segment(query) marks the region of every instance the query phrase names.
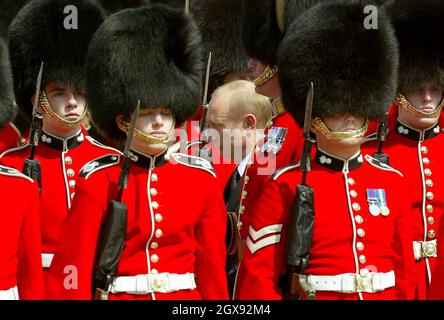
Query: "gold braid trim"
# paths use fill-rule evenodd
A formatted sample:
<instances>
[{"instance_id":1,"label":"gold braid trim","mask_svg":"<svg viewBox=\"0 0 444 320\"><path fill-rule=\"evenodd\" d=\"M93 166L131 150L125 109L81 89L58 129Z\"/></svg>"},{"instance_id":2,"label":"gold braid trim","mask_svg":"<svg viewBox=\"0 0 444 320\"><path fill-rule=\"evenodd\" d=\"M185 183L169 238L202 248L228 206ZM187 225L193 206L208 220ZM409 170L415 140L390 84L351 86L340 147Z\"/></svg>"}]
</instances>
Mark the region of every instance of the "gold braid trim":
<instances>
[{"instance_id":1,"label":"gold braid trim","mask_svg":"<svg viewBox=\"0 0 444 320\"><path fill-rule=\"evenodd\" d=\"M85 119L87 112L87 106L85 106L83 113L79 119L74 121L66 120L57 114L51 107L46 95L45 91L42 91L39 96L39 103L40 105L51 118L62 123L64 125L70 127L74 127L80 125Z\"/></svg>"},{"instance_id":2,"label":"gold braid trim","mask_svg":"<svg viewBox=\"0 0 444 320\"><path fill-rule=\"evenodd\" d=\"M168 133L165 137L161 138L157 138L149 135L136 128L135 127L134 133L134 137L138 140L144 143L151 144L165 144L169 142L174 132L175 128L175 118L173 115L173 122L171 130ZM125 121L122 121L122 128L127 134L130 127L130 123Z\"/></svg>"},{"instance_id":3,"label":"gold braid trim","mask_svg":"<svg viewBox=\"0 0 444 320\"><path fill-rule=\"evenodd\" d=\"M264 70L257 78L253 80L254 84L256 87L260 86L264 84L268 81L277 73L278 67L276 66L271 67L268 65Z\"/></svg>"},{"instance_id":4,"label":"gold braid trim","mask_svg":"<svg viewBox=\"0 0 444 320\"><path fill-rule=\"evenodd\" d=\"M362 128L361 129L349 132L334 132L329 129L326 125L320 118L317 117L312 120L312 125L324 135L329 140L340 140L354 138L358 138L363 137L368 128L368 119L366 119L364 124Z\"/></svg>"},{"instance_id":5,"label":"gold braid trim","mask_svg":"<svg viewBox=\"0 0 444 320\"><path fill-rule=\"evenodd\" d=\"M410 114L418 118L435 118L439 117L442 108L444 103L444 99L442 98L440 102L438 107L432 112L424 112L415 108L402 93L398 93L395 98L395 105L404 109Z\"/></svg>"},{"instance_id":6,"label":"gold braid trim","mask_svg":"<svg viewBox=\"0 0 444 320\"><path fill-rule=\"evenodd\" d=\"M281 97L279 97L271 101L272 107L272 116L275 117L284 113L287 111Z\"/></svg>"}]
</instances>

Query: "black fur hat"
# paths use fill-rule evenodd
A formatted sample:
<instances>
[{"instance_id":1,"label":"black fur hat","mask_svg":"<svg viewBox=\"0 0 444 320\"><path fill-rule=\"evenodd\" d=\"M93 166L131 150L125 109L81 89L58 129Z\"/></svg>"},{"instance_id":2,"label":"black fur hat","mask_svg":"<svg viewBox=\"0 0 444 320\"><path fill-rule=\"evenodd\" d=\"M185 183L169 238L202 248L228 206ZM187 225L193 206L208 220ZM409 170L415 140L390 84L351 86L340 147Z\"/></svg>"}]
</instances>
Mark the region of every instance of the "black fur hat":
<instances>
[{"instance_id":1,"label":"black fur hat","mask_svg":"<svg viewBox=\"0 0 444 320\"><path fill-rule=\"evenodd\" d=\"M118 143L125 139L125 134L116 126L115 117L121 113L126 118L133 111L139 98L143 107L169 107L175 115L177 124L180 124L194 115L200 103L201 91L202 59L200 43L201 39L196 25L191 17L183 15L183 10L173 9L164 5L152 5L133 9L125 9L107 18L95 34L88 51L87 68L87 85L90 101L90 109L94 123L105 137Z\"/></svg>"},{"instance_id":2,"label":"black fur hat","mask_svg":"<svg viewBox=\"0 0 444 320\"><path fill-rule=\"evenodd\" d=\"M104 16L101 8L92 0L40 0L30 2L22 8L12 22L9 31L9 49L17 104L24 114L30 118L32 114L32 107L31 98L35 91L36 81L41 62L44 62L42 84L52 81L84 87L84 67L88 45L95 31L103 21ZM70 16L76 12L69 10L64 13L64 9L68 6L75 6L77 10L77 30Z\"/></svg>"},{"instance_id":3,"label":"black fur hat","mask_svg":"<svg viewBox=\"0 0 444 320\"><path fill-rule=\"evenodd\" d=\"M243 0L242 10L241 35L242 43L247 53L250 57L255 58L270 65L276 65L276 55L281 40L286 29L297 16L305 10L316 4L326 0L282 0L282 12L278 14L276 0ZM283 20L279 26L280 21L277 17L279 14Z\"/></svg>"},{"instance_id":4,"label":"black fur hat","mask_svg":"<svg viewBox=\"0 0 444 320\"><path fill-rule=\"evenodd\" d=\"M224 76L231 72L236 72L246 77L249 72L248 67L248 57L241 43L240 33L241 27L241 16L242 0L236 0L222 1L218 0L193 0L191 3L191 11L200 30L202 38L202 42L204 61L207 61L209 52L212 53L210 80L210 86L214 89L223 84Z\"/></svg>"},{"instance_id":5,"label":"black fur hat","mask_svg":"<svg viewBox=\"0 0 444 320\"><path fill-rule=\"evenodd\" d=\"M1 15L0 22L0 35L7 43L8 33L8 29L9 25L14 18L22 7L31 0L0 0L0 11Z\"/></svg>"},{"instance_id":6,"label":"black fur hat","mask_svg":"<svg viewBox=\"0 0 444 320\"><path fill-rule=\"evenodd\" d=\"M306 97L310 82L314 82L314 94L313 117L320 117L342 113L360 115L373 119L383 115L395 96L399 58L398 46L394 30L386 13L382 8L378 12L378 29L366 29L363 22L367 15L363 9L368 1L337 0L319 4L304 12L292 23L282 42L278 55L279 77L284 104L299 124L303 124Z\"/></svg>"},{"instance_id":7,"label":"black fur hat","mask_svg":"<svg viewBox=\"0 0 444 320\"><path fill-rule=\"evenodd\" d=\"M439 84L444 85L444 41L438 36L443 28L444 6L444 1L440 0L423 0L419 1L411 0L396 0L386 5L387 11L392 20L399 43L400 53L400 61L398 91L404 91L418 89L427 84Z\"/></svg>"},{"instance_id":8,"label":"black fur hat","mask_svg":"<svg viewBox=\"0 0 444 320\"><path fill-rule=\"evenodd\" d=\"M150 0L97 0L97 1L104 9L108 15L112 14L121 10L128 8L134 8L150 4Z\"/></svg>"},{"instance_id":9,"label":"black fur hat","mask_svg":"<svg viewBox=\"0 0 444 320\"><path fill-rule=\"evenodd\" d=\"M15 114L14 99L12 80L12 76L10 66L8 54L6 46L3 40L0 37L0 130L4 128L7 123L12 120Z\"/></svg>"}]
</instances>

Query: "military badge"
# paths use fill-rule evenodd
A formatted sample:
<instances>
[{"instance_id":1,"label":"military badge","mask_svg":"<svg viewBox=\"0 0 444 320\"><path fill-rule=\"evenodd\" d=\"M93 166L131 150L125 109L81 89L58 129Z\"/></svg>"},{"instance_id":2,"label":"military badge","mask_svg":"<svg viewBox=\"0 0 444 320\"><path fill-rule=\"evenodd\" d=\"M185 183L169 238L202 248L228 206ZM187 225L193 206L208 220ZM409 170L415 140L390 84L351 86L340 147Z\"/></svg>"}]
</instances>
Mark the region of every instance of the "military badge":
<instances>
[{"instance_id":1,"label":"military badge","mask_svg":"<svg viewBox=\"0 0 444 320\"><path fill-rule=\"evenodd\" d=\"M369 210L372 215L376 217L380 215L384 216L388 216L390 212L389 207L388 209L385 191L384 189L367 189L367 199L369 206Z\"/></svg>"},{"instance_id":2,"label":"military badge","mask_svg":"<svg viewBox=\"0 0 444 320\"><path fill-rule=\"evenodd\" d=\"M281 148L287 134L287 128L279 127L271 127L267 135L266 140L261 149L262 153L266 151L270 153L277 154Z\"/></svg>"}]
</instances>

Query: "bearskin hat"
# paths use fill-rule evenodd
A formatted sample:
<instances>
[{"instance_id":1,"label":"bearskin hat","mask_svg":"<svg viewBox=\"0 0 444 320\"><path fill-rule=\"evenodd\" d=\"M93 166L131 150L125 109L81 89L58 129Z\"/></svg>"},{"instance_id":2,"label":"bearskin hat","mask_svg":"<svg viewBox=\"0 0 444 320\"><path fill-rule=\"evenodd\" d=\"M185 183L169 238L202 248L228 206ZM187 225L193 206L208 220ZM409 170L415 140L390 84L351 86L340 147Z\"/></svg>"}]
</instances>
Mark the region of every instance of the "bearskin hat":
<instances>
[{"instance_id":1,"label":"bearskin hat","mask_svg":"<svg viewBox=\"0 0 444 320\"><path fill-rule=\"evenodd\" d=\"M12 76L10 66L8 54L6 46L3 40L0 37L0 130L10 121L12 120L15 114L14 99L12 80Z\"/></svg>"},{"instance_id":2,"label":"bearskin hat","mask_svg":"<svg viewBox=\"0 0 444 320\"><path fill-rule=\"evenodd\" d=\"M201 91L201 79L203 66L200 43L201 39L197 27L192 18L183 14L183 10L179 10L158 4L132 9L125 9L107 18L92 39L88 53L87 64L87 85L90 101L90 109L94 123L105 137L118 143L125 139L125 134L116 126L115 117L121 113L126 118L133 111L139 99L142 107L169 107L176 116L176 124L180 124L194 115L200 103Z\"/></svg>"},{"instance_id":3,"label":"bearskin hat","mask_svg":"<svg viewBox=\"0 0 444 320\"><path fill-rule=\"evenodd\" d=\"M104 9L108 15L112 14L121 10L128 8L134 8L150 4L150 0L97 0L98 2Z\"/></svg>"},{"instance_id":4,"label":"bearskin hat","mask_svg":"<svg viewBox=\"0 0 444 320\"><path fill-rule=\"evenodd\" d=\"M240 33L241 25L241 12L242 4L241 0L231 0L227 1L213 0L193 0L191 3L191 11L200 30L202 38L202 42L204 61L208 59L209 52L212 53L210 80L210 86L214 89L223 84L224 76L231 72L236 72L247 77L249 72L248 67L248 57L241 43Z\"/></svg>"},{"instance_id":5,"label":"bearskin hat","mask_svg":"<svg viewBox=\"0 0 444 320\"><path fill-rule=\"evenodd\" d=\"M160 4L164 4L171 7L184 10L185 6L185 0L150 0L151 5L152 4L156 4L156 3ZM190 0L190 2L194 1L195 0Z\"/></svg>"},{"instance_id":6,"label":"bearskin hat","mask_svg":"<svg viewBox=\"0 0 444 320\"><path fill-rule=\"evenodd\" d=\"M425 0L421 1L409 0L396 0L387 4L386 8L388 13L392 20L399 43L400 53L400 61L398 91L405 91L418 89L427 84L437 84L444 85L444 42L438 37L436 37L436 32L442 29L442 21L444 14L444 2L441 0Z\"/></svg>"},{"instance_id":7,"label":"bearskin hat","mask_svg":"<svg viewBox=\"0 0 444 320\"><path fill-rule=\"evenodd\" d=\"M278 54L279 78L284 103L299 125L303 124L306 97L310 82L314 83L314 94L313 117L321 117L344 113L359 115L373 119L380 117L385 113L396 93L397 74L399 59L398 45L393 27L387 14L383 9L378 10L378 29L366 29L364 22L367 15L363 10L368 1L337 0L318 4L299 15L289 28L281 44Z\"/></svg>"},{"instance_id":8,"label":"bearskin hat","mask_svg":"<svg viewBox=\"0 0 444 320\"><path fill-rule=\"evenodd\" d=\"M31 0L2 0L0 3L0 11L2 16L0 20L0 35L7 43L8 33L8 29L9 25L19 11L26 3Z\"/></svg>"},{"instance_id":9,"label":"bearskin hat","mask_svg":"<svg viewBox=\"0 0 444 320\"><path fill-rule=\"evenodd\" d=\"M24 114L30 118L32 113L31 97L35 92L36 79L41 63L44 62L42 84L52 81L59 82L64 84L84 87L84 67L88 45L95 31L103 21L104 17L103 12L99 6L91 0L40 0L30 2L22 8L12 22L9 29L9 49L17 104ZM77 19L77 30L74 25L70 26L68 22L74 22L67 17L72 13ZM65 8L72 8L74 5L77 11L68 11L64 13Z\"/></svg>"},{"instance_id":10,"label":"bearskin hat","mask_svg":"<svg viewBox=\"0 0 444 320\"><path fill-rule=\"evenodd\" d=\"M277 4L278 0L243 0L242 11L241 34L242 43L247 53L250 57L255 58L270 65L276 65L276 54L281 40L283 36L283 32L296 17L300 13L323 0L282 0L282 8L283 12L279 13L282 17L283 25L279 26Z\"/></svg>"}]
</instances>

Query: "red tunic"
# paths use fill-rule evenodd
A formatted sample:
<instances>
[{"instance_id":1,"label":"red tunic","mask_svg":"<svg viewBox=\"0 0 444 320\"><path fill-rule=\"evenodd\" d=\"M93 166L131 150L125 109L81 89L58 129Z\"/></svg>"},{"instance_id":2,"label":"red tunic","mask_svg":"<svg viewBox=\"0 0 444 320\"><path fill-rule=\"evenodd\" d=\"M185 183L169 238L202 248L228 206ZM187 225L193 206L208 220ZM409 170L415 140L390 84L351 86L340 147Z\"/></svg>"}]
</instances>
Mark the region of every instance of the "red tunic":
<instances>
[{"instance_id":1,"label":"red tunic","mask_svg":"<svg viewBox=\"0 0 444 320\"><path fill-rule=\"evenodd\" d=\"M0 212L0 218L2 222L0 226L0 290L6 290L18 286L19 299L44 299L43 279L41 263L41 239L40 232L38 188L36 183L33 183L30 179L14 169L0 166L0 182L2 210Z\"/></svg>"},{"instance_id":2,"label":"red tunic","mask_svg":"<svg viewBox=\"0 0 444 320\"><path fill-rule=\"evenodd\" d=\"M394 128L387 137L386 141L383 146L383 152L389 156L390 165L394 166L403 173L410 188L410 196L414 209L413 214L410 218L413 228L413 236L415 241L431 241L439 238L438 231L439 221L444 213L444 186L440 184L444 179L444 163L443 159L444 153L444 136L441 132L438 124L427 130L418 131L397 121ZM435 256L419 258L416 262L417 288L417 299L426 299L428 287L436 260ZM368 150L375 150L377 146L376 141L364 146Z\"/></svg>"},{"instance_id":3,"label":"red tunic","mask_svg":"<svg viewBox=\"0 0 444 320\"><path fill-rule=\"evenodd\" d=\"M18 146L22 143L24 139L21 134L19 130L15 127L13 123L9 122L0 132L0 153L2 153L7 150Z\"/></svg>"},{"instance_id":4,"label":"red tunic","mask_svg":"<svg viewBox=\"0 0 444 320\"><path fill-rule=\"evenodd\" d=\"M82 167L90 161L107 154L121 154L118 150L102 145L87 135L83 127L79 132L69 139L62 140L46 133L42 134L40 143L35 150L35 158L40 160L42 189L40 196L41 201L42 253L49 254L53 254L59 239L60 228L66 217L69 208L74 197L76 186L76 181ZM4 165L12 167L22 171L24 163L24 159L29 157L29 142L18 148L8 150L0 156L0 163ZM48 273L44 272L45 279Z\"/></svg>"},{"instance_id":5,"label":"red tunic","mask_svg":"<svg viewBox=\"0 0 444 320\"><path fill-rule=\"evenodd\" d=\"M155 293L138 295L125 293L109 294L111 299L228 299L224 269L226 252L225 247L225 237L227 218L222 197L222 193L209 163L200 158L172 152L166 159L163 154L156 157L145 156L133 151L135 157L131 165L128 186L124 191L122 200L128 208L127 233L123 252L118 267L117 276L131 276L162 273L174 273L179 274L194 273L197 286L195 290L181 290L170 293ZM76 199L62 230L64 236L56 253L50 273L50 298L61 299L91 299L91 277L97 240L103 217L110 201L116 198L117 191L116 185L120 171L120 157L113 156L97 160L84 169L78 184ZM63 271L66 265L76 266L78 277L78 290L65 290L63 285L66 275Z\"/></svg>"},{"instance_id":6,"label":"red tunic","mask_svg":"<svg viewBox=\"0 0 444 320\"><path fill-rule=\"evenodd\" d=\"M347 273L360 274L362 269L378 272L395 272L396 286L374 293L342 293L330 291L317 291L316 299L412 299L415 284L413 266L414 260L411 246L412 240L409 219L411 211L404 200L407 192L400 187L404 183L402 178L394 169L381 167L376 160L359 155L348 161L344 161L327 154L318 151L307 178L307 184L314 188L315 214L314 229L309 264L305 273L311 275L327 275L332 276ZM236 297L240 299L282 299L280 286L279 281L286 267L286 235L290 212L294 200L296 184L301 183L301 172L296 164L277 171L266 183L261 197L251 209L252 215L243 262L240 265L236 290ZM370 213L366 190L381 190L385 191L387 203L390 212L388 216L374 216Z\"/></svg>"}]
</instances>

